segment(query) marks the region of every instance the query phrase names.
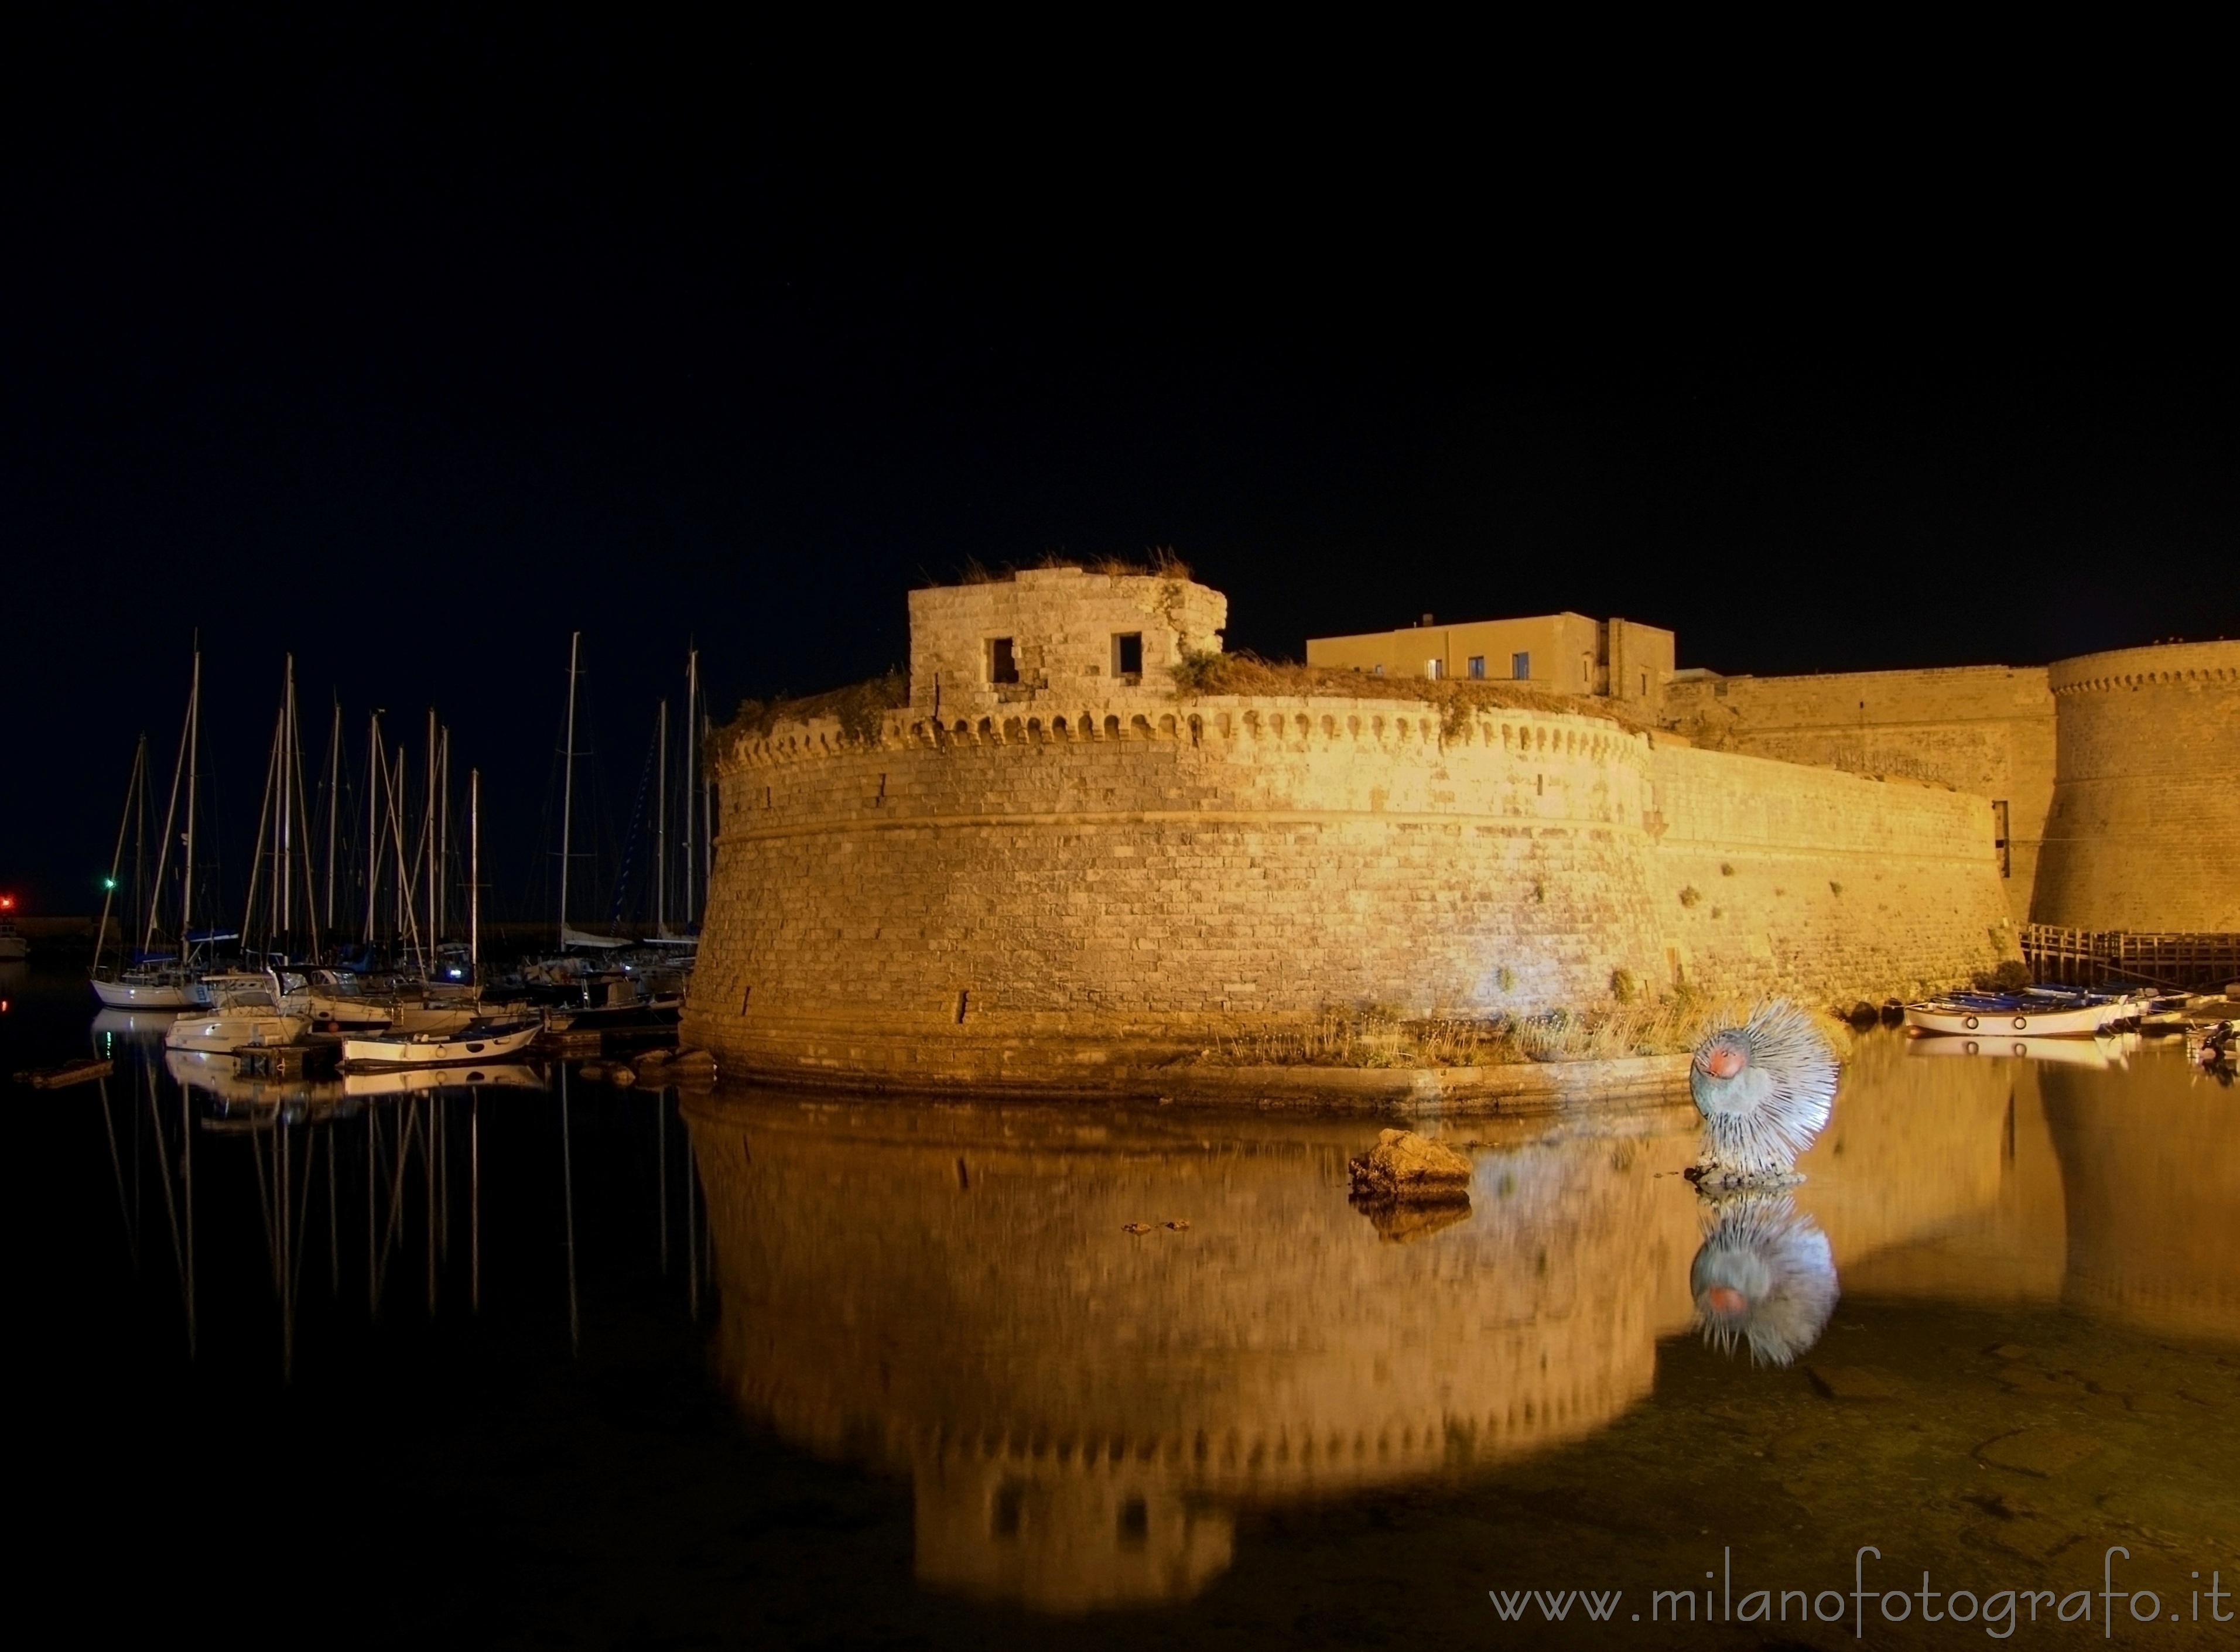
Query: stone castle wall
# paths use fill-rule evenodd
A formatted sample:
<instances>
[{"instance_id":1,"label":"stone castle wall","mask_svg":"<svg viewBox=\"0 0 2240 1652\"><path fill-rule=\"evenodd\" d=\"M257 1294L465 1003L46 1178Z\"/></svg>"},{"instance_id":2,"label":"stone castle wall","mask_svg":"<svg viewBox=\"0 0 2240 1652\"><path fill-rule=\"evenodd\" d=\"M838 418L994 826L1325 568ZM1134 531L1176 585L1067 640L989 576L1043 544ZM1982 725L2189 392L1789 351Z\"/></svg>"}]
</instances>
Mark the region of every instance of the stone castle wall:
<instances>
[{"instance_id":1,"label":"stone castle wall","mask_svg":"<svg viewBox=\"0 0 2240 1652\"><path fill-rule=\"evenodd\" d=\"M2030 922L2044 824L2053 797L2056 712L2044 668L1986 667L1814 675L1787 677L1707 676L1682 679L1666 689L1667 720L1698 743L1790 763L1941 783L2007 804L2008 841L2003 879L2011 917L2018 923Z\"/></svg>"},{"instance_id":2,"label":"stone castle wall","mask_svg":"<svg viewBox=\"0 0 2240 1652\"><path fill-rule=\"evenodd\" d=\"M1659 744L1650 770L1661 829L1650 862L1668 974L1722 991L1777 989L1825 1003L1847 1003L1962 979L2011 953L2015 930L1995 864L1991 807L1984 798L1903 779L1875 779L1742 755Z\"/></svg>"},{"instance_id":3,"label":"stone castle wall","mask_svg":"<svg viewBox=\"0 0 2240 1652\"><path fill-rule=\"evenodd\" d=\"M2091 929L2240 932L2240 642L2218 642L2122 650L2062 661L2049 669L2057 714L2057 763L2034 916L2042 923Z\"/></svg>"},{"instance_id":4,"label":"stone castle wall","mask_svg":"<svg viewBox=\"0 0 2240 1652\"><path fill-rule=\"evenodd\" d=\"M1162 1064L1361 1006L1481 1016L1605 1003L1620 980L1734 992L1776 986L1846 1001L1961 979L2008 952L1987 803L1954 792L1690 749L1589 714L1483 707L1453 716L1410 700L1197 696L1093 675L1112 629L1142 625L1147 669L1219 610L1158 582L1049 572L1038 589L963 587L914 643L912 704L852 735L829 717L736 732L717 756L723 813L715 876L685 1036L721 1052L730 1069L911 1087L1161 1088ZM973 679L981 633L1025 636L1039 602L1052 631L1080 632L1007 685ZM1057 574L1083 581L1102 608L1085 617ZM928 655L947 659L936 717Z\"/></svg>"}]
</instances>

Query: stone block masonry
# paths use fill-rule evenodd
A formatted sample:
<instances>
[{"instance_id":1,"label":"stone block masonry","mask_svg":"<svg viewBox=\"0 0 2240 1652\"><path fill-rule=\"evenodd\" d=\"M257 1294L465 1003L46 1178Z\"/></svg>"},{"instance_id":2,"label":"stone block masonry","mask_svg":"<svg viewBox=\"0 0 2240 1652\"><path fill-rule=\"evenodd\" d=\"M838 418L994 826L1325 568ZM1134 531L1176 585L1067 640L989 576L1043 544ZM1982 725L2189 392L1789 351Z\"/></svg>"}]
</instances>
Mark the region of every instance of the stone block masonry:
<instances>
[{"instance_id":1,"label":"stone block masonry","mask_svg":"<svg viewBox=\"0 0 2240 1652\"><path fill-rule=\"evenodd\" d=\"M738 1071L886 1087L1160 1091L1220 1039L1310 1024L1331 1009L1378 1005L1416 1015L1528 1013L1606 1003L1617 984L1687 983L1713 992L1783 987L1832 1000L1952 982L2010 955L1987 802L1952 792L1707 751L1587 715L1318 696L1177 697L1156 664L1218 637L1219 596L1179 581L1048 570L1037 585L957 587L915 609L912 703L851 736L830 717L737 730L717 756L723 812L714 883L685 1033ZM1115 636L1139 636L1148 682L1112 678ZM991 637L1007 637L1021 682L992 681ZM945 660L937 716L929 656Z\"/></svg>"},{"instance_id":2,"label":"stone block masonry","mask_svg":"<svg viewBox=\"0 0 2240 1652\"><path fill-rule=\"evenodd\" d=\"M2057 769L2034 915L2038 923L2087 929L2240 933L2240 642L2165 645L2081 656L2050 667L2050 689L2059 712Z\"/></svg>"},{"instance_id":3,"label":"stone block masonry","mask_svg":"<svg viewBox=\"0 0 2240 1652\"><path fill-rule=\"evenodd\" d=\"M2044 823L2053 798L2056 710L2044 668L1995 666L1768 677L1694 674L1668 689L1664 710L1672 725L1698 744L1801 764L1947 784L2003 804L2003 876L2010 915L2018 924L2030 921Z\"/></svg>"}]
</instances>

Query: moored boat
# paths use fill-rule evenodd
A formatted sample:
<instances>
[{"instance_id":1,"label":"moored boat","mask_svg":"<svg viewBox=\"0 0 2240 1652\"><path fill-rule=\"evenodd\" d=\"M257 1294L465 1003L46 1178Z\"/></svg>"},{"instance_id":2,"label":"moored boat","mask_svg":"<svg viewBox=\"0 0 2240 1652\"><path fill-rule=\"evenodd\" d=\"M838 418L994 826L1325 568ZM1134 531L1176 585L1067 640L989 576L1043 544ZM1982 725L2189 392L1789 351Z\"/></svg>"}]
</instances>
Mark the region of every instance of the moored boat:
<instances>
[{"instance_id":1,"label":"moored boat","mask_svg":"<svg viewBox=\"0 0 2240 1652\"><path fill-rule=\"evenodd\" d=\"M212 1007L207 1013L183 1016L165 1032L166 1049L183 1049L229 1055L243 1048L292 1044L302 1036L308 1024L303 1017L287 1014L282 1009L279 982L269 972L238 971L206 976L203 984L210 996Z\"/></svg>"},{"instance_id":2,"label":"moored boat","mask_svg":"<svg viewBox=\"0 0 2240 1652\"><path fill-rule=\"evenodd\" d=\"M2017 994L1962 993L1906 1006L1904 1016L1909 1029L1922 1034L2001 1038L2089 1037L2113 1023L2137 1016L2141 1005L2131 998L2117 995L2034 989Z\"/></svg>"},{"instance_id":3,"label":"moored boat","mask_svg":"<svg viewBox=\"0 0 2240 1652\"><path fill-rule=\"evenodd\" d=\"M457 1029L380 1036L344 1038L342 1052L346 1070L490 1064L522 1055L542 1029L542 1022L533 1019L477 1023Z\"/></svg>"}]
</instances>

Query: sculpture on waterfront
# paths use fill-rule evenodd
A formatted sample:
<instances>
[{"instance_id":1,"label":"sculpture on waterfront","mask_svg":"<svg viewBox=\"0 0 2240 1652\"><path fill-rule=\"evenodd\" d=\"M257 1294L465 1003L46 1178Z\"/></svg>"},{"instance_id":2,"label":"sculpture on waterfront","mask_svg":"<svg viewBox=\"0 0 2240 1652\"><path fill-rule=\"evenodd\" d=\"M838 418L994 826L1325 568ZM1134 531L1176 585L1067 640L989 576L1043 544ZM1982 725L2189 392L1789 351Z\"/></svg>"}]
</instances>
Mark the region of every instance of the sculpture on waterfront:
<instances>
[{"instance_id":1,"label":"sculpture on waterfront","mask_svg":"<svg viewBox=\"0 0 2240 1652\"><path fill-rule=\"evenodd\" d=\"M1761 1004L1742 1025L1716 1030L1697 1047L1690 1071L1690 1089L1704 1122L1704 1152L1689 1176L1706 1190L1794 1182L1796 1159L1810 1145L1829 1121L1838 1078L1838 1061L1824 1034L1803 1010L1783 999Z\"/></svg>"}]
</instances>

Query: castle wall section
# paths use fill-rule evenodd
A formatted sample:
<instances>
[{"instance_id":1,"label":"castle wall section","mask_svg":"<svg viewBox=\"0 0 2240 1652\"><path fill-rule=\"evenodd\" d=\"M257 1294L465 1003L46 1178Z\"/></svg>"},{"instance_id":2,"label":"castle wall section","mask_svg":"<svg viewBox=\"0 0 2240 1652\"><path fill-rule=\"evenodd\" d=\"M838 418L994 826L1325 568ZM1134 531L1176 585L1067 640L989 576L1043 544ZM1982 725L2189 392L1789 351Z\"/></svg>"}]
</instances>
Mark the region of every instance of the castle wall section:
<instances>
[{"instance_id":1,"label":"castle wall section","mask_svg":"<svg viewBox=\"0 0 2240 1652\"><path fill-rule=\"evenodd\" d=\"M1665 719L1698 745L1863 775L1897 776L1953 787L2005 804L2003 869L2009 914L2017 924L2030 921L2045 825L2054 794L2055 707L2045 668L1983 667L1770 677L1710 676L1683 678L1666 689Z\"/></svg>"},{"instance_id":2,"label":"castle wall section","mask_svg":"<svg viewBox=\"0 0 2240 1652\"><path fill-rule=\"evenodd\" d=\"M1311 1023L1330 1008L1385 1004L1410 1013L1530 1011L1603 999L1617 971L1645 972L1658 954L1646 867L1644 740L1601 719L1509 710L1450 730L1419 703L1209 697L1127 716L1097 706L957 731L898 713L874 743L849 743L835 723L797 724L737 741L720 768L723 821L687 1036L758 1070L876 1076L892 1082L1098 1083L1101 1069L1183 1058L1253 1030Z\"/></svg>"},{"instance_id":3,"label":"castle wall section","mask_svg":"<svg viewBox=\"0 0 2240 1652\"><path fill-rule=\"evenodd\" d=\"M2050 691L2058 709L2058 758L2035 915L2039 923L2095 930L2240 932L2240 642L2214 642L2114 651L2061 661L2050 669Z\"/></svg>"},{"instance_id":4,"label":"castle wall section","mask_svg":"<svg viewBox=\"0 0 2240 1652\"><path fill-rule=\"evenodd\" d=\"M1988 799L1943 787L1660 743L1650 769L1656 846L1651 866L1669 982L1691 981L1719 992L1777 991L1839 1004L1930 991L2017 956L2017 931L1996 867L1993 810Z\"/></svg>"},{"instance_id":5,"label":"castle wall section","mask_svg":"<svg viewBox=\"0 0 2240 1652\"><path fill-rule=\"evenodd\" d=\"M1372 1004L1414 1014L1523 1014L1604 1003L1621 982L1729 991L1777 986L1842 1001L1957 980L2000 956L2000 896L1987 803L1950 791L1691 749L1590 716L1510 709L1475 710L1449 723L1420 702L1215 696L1146 703L1136 694L1058 711L949 722L897 711L863 740L828 719L737 734L718 764L723 823L685 1036L721 1052L730 1069L877 1085L1140 1090L1228 1042Z\"/></svg>"}]
</instances>

